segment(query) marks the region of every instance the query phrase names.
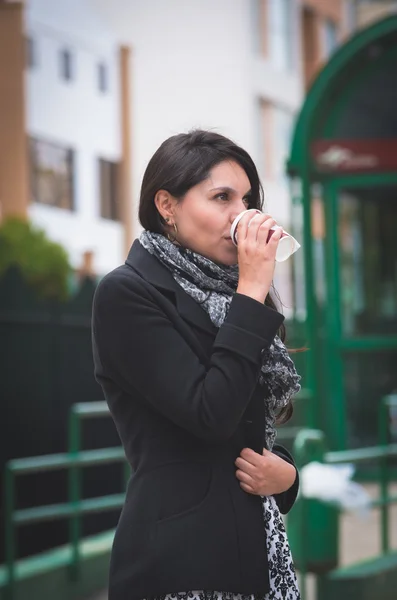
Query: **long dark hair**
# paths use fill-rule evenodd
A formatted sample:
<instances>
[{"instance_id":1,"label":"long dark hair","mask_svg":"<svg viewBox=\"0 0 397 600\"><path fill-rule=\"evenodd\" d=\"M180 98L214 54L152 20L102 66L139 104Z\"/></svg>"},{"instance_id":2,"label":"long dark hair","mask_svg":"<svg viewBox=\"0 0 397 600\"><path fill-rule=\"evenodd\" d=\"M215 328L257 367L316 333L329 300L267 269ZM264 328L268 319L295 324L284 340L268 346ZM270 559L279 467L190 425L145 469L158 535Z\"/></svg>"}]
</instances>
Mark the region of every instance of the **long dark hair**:
<instances>
[{"instance_id":1,"label":"long dark hair","mask_svg":"<svg viewBox=\"0 0 397 600\"><path fill-rule=\"evenodd\" d=\"M149 162L143 177L140 196L139 211L139 220L143 228L155 233L165 234L165 222L158 211L154 201L156 193L162 189L181 201L189 189L207 179L211 170L220 163L226 160L237 162L244 170L251 184L251 191L248 208L255 208L262 211L264 202L263 190L256 167L251 157L246 151L229 139L212 131L194 130L189 133L174 135L163 142ZM278 416L278 423L284 423L291 417L293 409L291 400ZM273 309L277 310L275 298L280 302L277 292L273 287L274 297L269 293L265 301L266 305ZM284 342L286 332L283 324L278 332L280 337Z\"/></svg>"}]
</instances>

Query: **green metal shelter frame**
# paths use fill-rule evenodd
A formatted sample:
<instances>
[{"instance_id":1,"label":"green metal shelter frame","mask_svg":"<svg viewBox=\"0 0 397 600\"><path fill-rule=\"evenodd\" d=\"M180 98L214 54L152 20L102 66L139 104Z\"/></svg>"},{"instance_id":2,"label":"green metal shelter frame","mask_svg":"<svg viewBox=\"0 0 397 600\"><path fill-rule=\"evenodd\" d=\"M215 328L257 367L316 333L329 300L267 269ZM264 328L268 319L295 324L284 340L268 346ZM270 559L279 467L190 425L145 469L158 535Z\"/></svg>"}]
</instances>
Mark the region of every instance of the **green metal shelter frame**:
<instances>
[{"instance_id":1,"label":"green metal shelter frame","mask_svg":"<svg viewBox=\"0 0 397 600\"><path fill-rule=\"evenodd\" d=\"M294 233L303 240L303 252L294 259L295 288L303 287L300 282L304 279L304 307L302 314L306 320L308 352L306 385L313 392L307 412L307 426L323 428L334 450L374 443L376 436L376 415L381 397L397 389L397 17L393 15L359 32L337 51L312 84L296 123L287 169L292 183Z\"/></svg>"}]
</instances>

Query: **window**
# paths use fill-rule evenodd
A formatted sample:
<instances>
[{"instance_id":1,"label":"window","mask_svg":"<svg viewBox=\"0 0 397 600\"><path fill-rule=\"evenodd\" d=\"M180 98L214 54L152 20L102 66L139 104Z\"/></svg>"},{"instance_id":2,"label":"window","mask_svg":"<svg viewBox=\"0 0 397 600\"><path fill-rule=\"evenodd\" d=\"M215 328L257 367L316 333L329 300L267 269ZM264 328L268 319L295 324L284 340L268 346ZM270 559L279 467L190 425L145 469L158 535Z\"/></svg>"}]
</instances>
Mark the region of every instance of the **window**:
<instances>
[{"instance_id":1,"label":"window","mask_svg":"<svg viewBox=\"0 0 397 600\"><path fill-rule=\"evenodd\" d=\"M66 81L72 80L74 75L73 70L74 72L73 58L72 54L68 49L63 49L60 53L60 74L62 78Z\"/></svg>"},{"instance_id":2,"label":"window","mask_svg":"<svg viewBox=\"0 0 397 600\"><path fill-rule=\"evenodd\" d=\"M274 145L275 167L275 175L277 180L282 181L286 181L286 162L288 158L290 149L293 126L293 117L292 113L280 107L274 107Z\"/></svg>"},{"instance_id":3,"label":"window","mask_svg":"<svg viewBox=\"0 0 397 600\"><path fill-rule=\"evenodd\" d=\"M356 29L357 25L357 6L355 0L346 0L345 5L345 21L348 33L352 33Z\"/></svg>"},{"instance_id":4,"label":"window","mask_svg":"<svg viewBox=\"0 0 397 600\"><path fill-rule=\"evenodd\" d=\"M98 88L100 92L104 93L109 90L108 89L109 85L108 78L108 71L107 66L103 63L99 63L97 66L97 76Z\"/></svg>"},{"instance_id":5,"label":"window","mask_svg":"<svg viewBox=\"0 0 397 600\"><path fill-rule=\"evenodd\" d=\"M302 22L301 35L303 56L305 85L308 87L318 67L319 56L318 43L317 44L318 33L316 16L314 11L305 7L302 14Z\"/></svg>"},{"instance_id":6,"label":"window","mask_svg":"<svg viewBox=\"0 0 397 600\"><path fill-rule=\"evenodd\" d=\"M260 163L264 178L281 183L286 182L286 161L289 155L293 125L293 114L283 108L265 100L260 99L260 111L259 126L261 145L259 154L260 158Z\"/></svg>"},{"instance_id":7,"label":"window","mask_svg":"<svg viewBox=\"0 0 397 600\"><path fill-rule=\"evenodd\" d=\"M337 25L333 21L329 20L325 20L323 27L323 58L326 60L332 55L338 44L338 32Z\"/></svg>"},{"instance_id":8,"label":"window","mask_svg":"<svg viewBox=\"0 0 397 600\"><path fill-rule=\"evenodd\" d=\"M259 103L259 150L258 154L260 161L260 167L261 175L263 172L263 177L267 179L272 179L274 175L273 162L272 132L273 122L273 117L272 104L266 100L260 98Z\"/></svg>"},{"instance_id":9,"label":"window","mask_svg":"<svg viewBox=\"0 0 397 600\"><path fill-rule=\"evenodd\" d=\"M294 44L293 19L292 10L293 6L291 0L268 0L269 43L270 55L275 68L282 70L290 70L293 66L293 50Z\"/></svg>"},{"instance_id":10,"label":"window","mask_svg":"<svg viewBox=\"0 0 397 600\"><path fill-rule=\"evenodd\" d=\"M26 64L29 69L36 67L38 63L37 48L37 42L31 37L26 37L25 42Z\"/></svg>"},{"instance_id":11,"label":"window","mask_svg":"<svg viewBox=\"0 0 397 600\"><path fill-rule=\"evenodd\" d=\"M107 219L118 221L121 217L118 199L118 171L119 167L118 163L113 162L102 159L99 159L100 198L101 217Z\"/></svg>"},{"instance_id":12,"label":"window","mask_svg":"<svg viewBox=\"0 0 397 600\"><path fill-rule=\"evenodd\" d=\"M30 169L31 191L33 202L68 210L73 210L74 206L74 188L73 184L74 168L74 153L71 149L39 139L30 138L29 142L30 158Z\"/></svg>"}]
</instances>

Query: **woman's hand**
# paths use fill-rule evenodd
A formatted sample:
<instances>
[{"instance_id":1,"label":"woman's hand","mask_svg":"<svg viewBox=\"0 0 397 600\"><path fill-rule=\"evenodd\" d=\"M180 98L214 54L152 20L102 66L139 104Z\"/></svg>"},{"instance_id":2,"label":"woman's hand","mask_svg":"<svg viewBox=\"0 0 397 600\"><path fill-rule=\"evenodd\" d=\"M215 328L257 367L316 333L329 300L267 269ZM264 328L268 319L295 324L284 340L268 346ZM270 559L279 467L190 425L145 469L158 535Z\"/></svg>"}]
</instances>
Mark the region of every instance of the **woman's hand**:
<instances>
[{"instance_id":1,"label":"woman's hand","mask_svg":"<svg viewBox=\"0 0 397 600\"><path fill-rule=\"evenodd\" d=\"M251 212L247 212L242 218L238 225L237 231L239 278L237 292L251 297L263 303L268 295L272 282L274 273L276 252L282 233L282 228L277 228L267 242L270 229L277 224L270 215L261 213L253 216Z\"/></svg>"},{"instance_id":2,"label":"woman's hand","mask_svg":"<svg viewBox=\"0 0 397 600\"><path fill-rule=\"evenodd\" d=\"M294 483L296 476L296 468L275 454L264 449L262 455L257 453L247 448L242 450L240 456L236 459L235 464L237 468L236 476L240 482L241 488L248 493L263 496L268 496L281 493L287 491Z\"/></svg>"}]
</instances>

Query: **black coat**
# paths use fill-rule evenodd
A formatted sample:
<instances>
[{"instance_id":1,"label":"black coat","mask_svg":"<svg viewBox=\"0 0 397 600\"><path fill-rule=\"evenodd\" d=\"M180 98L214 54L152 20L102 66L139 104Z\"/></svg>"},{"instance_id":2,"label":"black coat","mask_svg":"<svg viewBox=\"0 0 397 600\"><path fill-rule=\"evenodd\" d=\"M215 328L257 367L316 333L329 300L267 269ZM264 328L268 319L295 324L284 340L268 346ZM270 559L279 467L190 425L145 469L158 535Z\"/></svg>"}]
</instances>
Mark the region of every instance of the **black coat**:
<instances>
[{"instance_id":1,"label":"black coat","mask_svg":"<svg viewBox=\"0 0 397 600\"><path fill-rule=\"evenodd\" d=\"M264 446L264 409L263 390L257 383L261 361L283 320L279 313L244 295L234 294L226 321L218 330L206 313L175 281L167 269L135 240L125 264L107 275L99 285L94 299L93 320L93 345L96 377L103 390L134 473L129 483L125 502L115 536L110 569L109 600L136 600L177 591L204 590L265 594L269 588L265 534L260 497L243 492L236 477L234 461L245 446L261 453ZM297 496L298 477L291 489L275 498L282 512L288 512ZM275 446L274 451L291 463L291 458L283 448Z\"/></svg>"}]
</instances>

